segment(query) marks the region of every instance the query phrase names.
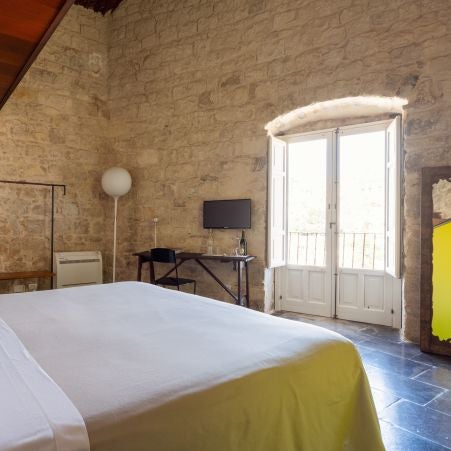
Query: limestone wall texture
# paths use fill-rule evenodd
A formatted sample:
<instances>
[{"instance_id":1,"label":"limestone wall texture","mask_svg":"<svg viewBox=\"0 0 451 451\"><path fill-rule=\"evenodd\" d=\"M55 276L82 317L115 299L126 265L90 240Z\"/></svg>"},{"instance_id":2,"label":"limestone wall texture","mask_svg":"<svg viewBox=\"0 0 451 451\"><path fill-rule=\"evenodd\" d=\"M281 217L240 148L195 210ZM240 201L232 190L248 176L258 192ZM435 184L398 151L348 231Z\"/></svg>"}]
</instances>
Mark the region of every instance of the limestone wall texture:
<instances>
[{"instance_id":1,"label":"limestone wall texture","mask_svg":"<svg viewBox=\"0 0 451 451\"><path fill-rule=\"evenodd\" d=\"M109 119L107 77L107 19L76 5L71 9L29 71L0 113L0 179L19 180L67 184L67 195L63 198L61 190L57 189L56 234L56 250L102 250L106 255L108 275L110 241L108 228L111 221L105 221L111 207L100 187L100 177L103 170L110 165L112 158L108 141ZM0 184L0 271L44 270L49 268L50 241L50 191L46 188L23 187ZM1 282L0 293L11 290L11 284ZM46 286L45 281L40 281L40 289Z\"/></svg>"},{"instance_id":2,"label":"limestone wall texture","mask_svg":"<svg viewBox=\"0 0 451 451\"><path fill-rule=\"evenodd\" d=\"M253 228L248 234L250 252L258 257L251 271L253 307L263 309L263 276L265 252L266 182L266 140L264 125L280 114L310 103L342 97L364 95L400 96L409 99L404 116L405 184L404 219L404 317L406 338L419 340L420 211L420 167L451 164L451 11L449 0L338 0L333 2L325 0L183 0L125 0L112 16L109 31L109 86L112 142L119 162L130 169L134 182L133 192L122 202L120 274L122 278L133 278L135 268L130 252L152 246L151 217L160 217L159 244L193 249L206 248L207 235L201 225L201 207L203 199L252 197L253 203ZM191 271L200 281L200 293L215 297L224 298L211 281L194 267ZM233 248L234 231L219 231L214 235L221 250ZM215 269L233 285L233 274L219 264Z\"/></svg>"}]
</instances>

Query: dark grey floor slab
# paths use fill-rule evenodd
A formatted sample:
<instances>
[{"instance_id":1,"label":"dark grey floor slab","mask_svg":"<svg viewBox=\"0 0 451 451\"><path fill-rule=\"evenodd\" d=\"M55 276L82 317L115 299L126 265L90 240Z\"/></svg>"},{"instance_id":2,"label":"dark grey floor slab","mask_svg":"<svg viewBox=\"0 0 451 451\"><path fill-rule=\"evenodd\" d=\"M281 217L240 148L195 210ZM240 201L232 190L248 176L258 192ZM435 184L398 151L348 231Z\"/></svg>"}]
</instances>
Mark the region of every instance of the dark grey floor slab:
<instances>
[{"instance_id":1,"label":"dark grey floor slab","mask_svg":"<svg viewBox=\"0 0 451 451\"><path fill-rule=\"evenodd\" d=\"M423 405L431 401L437 396L443 393L445 390L413 379L395 375L395 374L364 363L367 374L371 387L390 393L400 398L404 399Z\"/></svg>"},{"instance_id":2,"label":"dark grey floor slab","mask_svg":"<svg viewBox=\"0 0 451 451\"><path fill-rule=\"evenodd\" d=\"M412 377L419 375L424 372L432 368L428 365L399 357L383 352L376 351L371 349L366 349L359 343L359 349L363 362L399 376Z\"/></svg>"},{"instance_id":3,"label":"dark grey floor slab","mask_svg":"<svg viewBox=\"0 0 451 451\"><path fill-rule=\"evenodd\" d=\"M376 408L378 415L387 407L392 404L400 400L398 397L390 393L380 390L373 388L372 387L372 392L373 398Z\"/></svg>"},{"instance_id":4,"label":"dark grey floor slab","mask_svg":"<svg viewBox=\"0 0 451 451\"><path fill-rule=\"evenodd\" d=\"M359 332L351 330L347 330L343 328L338 328L324 327L327 329L333 331L342 335L355 343L359 343L365 339L359 334ZM323 327L325 326L320 326Z\"/></svg>"},{"instance_id":5,"label":"dark grey floor slab","mask_svg":"<svg viewBox=\"0 0 451 451\"><path fill-rule=\"evenodd\" d=\"M388 407L383 411L381 419L389 422L395 425L402 425L403 429L421 436L425 438L447 447L451 447L451 422L449 416L435 410L409 402L404 399Z\"/></svg>"},{"instance_id":6,"label":"dark grey floor slab","mask_svg":"<svg viewBox=\"0 0 451 451\"><path fill-rule=\"evenodd\" d=\"M445 368L451 369L451 357L442 356L426 353L419 352L417 355L410 357L413 360L432 365Z\"/></svg>"},{"instance_id":7,"label":"dark grey floor slab","mask_svg":"<svg viewBox=\"0 0 451 451\"><path fill-rule=\"evenodd\" d=\"M364 325L361 330L362 333L366 335L375 337L396 342L402 341L401 333L400 330L385 326L371 325Z\"/></svg>"},{"instance_id":8,"label":"dark grey floor slab","mask_svg":"<svg viewBox=\"0 0 451 451\"><path fill-rule=\"evenodd\" d=\"M355 343L355 346L358 350L361 356L363 355L361 354L365 354L372 351L372 349L365 346L364 344L360 343Z\"/></svg>"},{"instance_id":9,"label":"dark grey floor slab","mask_svg":"<svg viewBox=\"0 0 451 451\"><path fill-rule=\"evenodd\" d=\"M451 369L436 367L437 368L432 368L415 377L416 380L418 380L451 390Z\"/></svg>"},{"instance_id":10,"label":"dark grey floor slab","mask_svg":"<svg viewBox=\"0 0 451 451\"><path fill-rule=\"evenodd\" d=\"M451 391L447 391L427 404L427 408L428 407L446 414L451 416Z\"/></svg>"},{"instance_id":11,"label":"dark grey floor slab","mask_svg":"<svg viewBox=\"0 0 451 451\"><path fill-rule=\"evenodd\" d=\"M386 447L386 451L444 451L448 449L438 444L399 428L385 421L381 421L380 424L385 447Z\"/></svg>"},{"instance_id":12,"label":"dark grey floor slab","mask_svg":"<svg viewBox=\"0 0 451 451\"><path fill-rule=\"evenodd\" d=\"M291 312L276 312L275 315L294 320L304 322L308 322L316 324L329 329L334 330L340 328L343 330L350 330L358 332L364 327L367 326L366 324L336 319L317 316L311 315L302 314Z\"/></svg>"},{"instance_id":13,"label":"dark grey floor slab","mask_svg":"<svg viewBox=\"0 0 451 451\"><path fill-rule=\"evenodd\" d=\"M339 332L352 332L357 333L361 340L367 338L361 335L360 331L361 327L359 323L356 323L352 324L341 322L325 321L318 324L330 330L333 330Z\"/></svg>"},{"instance_id":14,"label":"dark grey floor slab","mask_svg":"<svg viewBox=\"0 0 451 451\"><path fill-rule=\"evenodd\" d=\"M412 357L418 354L419 350L419 346L411 343L401 342L396 343L391 341L377 338L374 338L366 340L360 341L361 345L376 350L381 351L401 357L407 358Z\"/></svg>"}]
</instances>

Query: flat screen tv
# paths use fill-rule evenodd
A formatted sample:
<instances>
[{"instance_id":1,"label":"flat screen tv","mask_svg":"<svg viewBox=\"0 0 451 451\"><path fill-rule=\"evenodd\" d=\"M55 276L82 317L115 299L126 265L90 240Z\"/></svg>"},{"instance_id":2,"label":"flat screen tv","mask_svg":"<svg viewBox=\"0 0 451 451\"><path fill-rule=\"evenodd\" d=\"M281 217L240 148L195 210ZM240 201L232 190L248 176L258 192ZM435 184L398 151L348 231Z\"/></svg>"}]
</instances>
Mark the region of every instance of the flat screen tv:
<instances>
[{"instance_id":1,"label":"flat screen tv","mask_svg":"<svg viewBox=\"0 0 451 451\"><path fill-rule=\"evenodd\" d=\"M220 200L204 201L203 208L203 227L209 229L246 229L251 228L251 199L238 199L236 200Z\"/></svg>"}]
</instances>

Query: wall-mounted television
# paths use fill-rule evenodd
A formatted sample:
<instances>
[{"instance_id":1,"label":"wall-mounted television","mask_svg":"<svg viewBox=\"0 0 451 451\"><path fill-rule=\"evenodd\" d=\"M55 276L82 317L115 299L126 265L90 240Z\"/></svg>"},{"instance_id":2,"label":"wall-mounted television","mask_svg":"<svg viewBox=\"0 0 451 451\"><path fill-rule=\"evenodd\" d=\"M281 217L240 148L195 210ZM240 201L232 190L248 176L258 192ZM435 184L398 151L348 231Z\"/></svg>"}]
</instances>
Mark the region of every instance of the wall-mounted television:
<instances>
[{"instance_id":1,"label":"wall-mounted television","mask_svg":"<svg viewBox=\"0 0 451 451\"><path fill-rule=\"evenodd\" d=\"M220 200L204 201L203 208L203 227L209 229L246 229L251 228L251 199L237 199L235 200Z\"/></svg>"}]
</instances>

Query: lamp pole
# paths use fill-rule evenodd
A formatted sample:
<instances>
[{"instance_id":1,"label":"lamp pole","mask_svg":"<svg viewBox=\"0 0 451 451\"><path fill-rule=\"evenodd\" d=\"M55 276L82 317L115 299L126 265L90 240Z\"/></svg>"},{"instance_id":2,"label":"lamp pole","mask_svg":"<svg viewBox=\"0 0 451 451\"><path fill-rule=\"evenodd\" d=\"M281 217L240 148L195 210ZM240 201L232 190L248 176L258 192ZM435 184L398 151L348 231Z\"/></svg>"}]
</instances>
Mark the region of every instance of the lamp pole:
<instances>
[{"instance_id":1,"label":"lamp pole","mask_svg":"<svg viewBox=\"0 0 451 451\"><path fill-rule=\"evenodd\" d=\"M115 282L116 276L116 259L117 239L117 214L118 202L118 198L116 195L114 198L114 221L113 242L113 283Z\"/></svg>"}]
</instances>

